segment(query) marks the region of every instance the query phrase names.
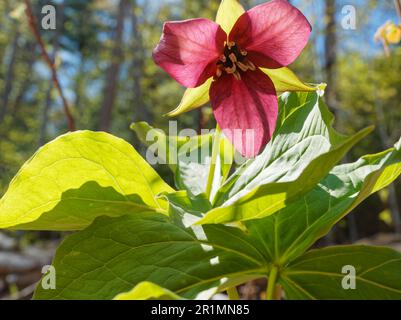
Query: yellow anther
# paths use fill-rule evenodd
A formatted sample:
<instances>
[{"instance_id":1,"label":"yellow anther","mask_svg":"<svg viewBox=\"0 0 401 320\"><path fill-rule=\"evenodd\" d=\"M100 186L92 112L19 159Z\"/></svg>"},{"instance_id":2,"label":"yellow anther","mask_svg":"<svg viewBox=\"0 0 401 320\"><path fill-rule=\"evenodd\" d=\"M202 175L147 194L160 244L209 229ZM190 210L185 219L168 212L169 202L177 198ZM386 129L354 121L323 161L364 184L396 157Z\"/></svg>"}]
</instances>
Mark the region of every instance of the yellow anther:
<instances>
[{"instance_id":1,"label":"yellow anther","mask_svg":"<svg viewBox=\"0 0 401 320\"><path fill-rule=\"evenodd\" d=\"M237 63L238 59L237 61L237 58L234 53L231 53L229 56L230 60L234 63Z\"/></svg>"},{"instance_id":2,"label":"yellow anther","mask_svg":"<svg viewBox=\"0 0 401 320\"><path fill-rule=\"evenodd\" d=\"M249 68L249 67L241 62L240 63L238 60L237 65L243 72L246 72Z\"/></svg>"},{"instance_id":3,"label":"yellow anther","mask_svg":"<svg viewBox=\"0 0 401 320\"><path fill-rule=\"evenodd\" d=\"M256 69L255 65L251 62L252 61L247 60L247 64L248 68L252 71L255 71Z\"/></svg>"}]
</instances>

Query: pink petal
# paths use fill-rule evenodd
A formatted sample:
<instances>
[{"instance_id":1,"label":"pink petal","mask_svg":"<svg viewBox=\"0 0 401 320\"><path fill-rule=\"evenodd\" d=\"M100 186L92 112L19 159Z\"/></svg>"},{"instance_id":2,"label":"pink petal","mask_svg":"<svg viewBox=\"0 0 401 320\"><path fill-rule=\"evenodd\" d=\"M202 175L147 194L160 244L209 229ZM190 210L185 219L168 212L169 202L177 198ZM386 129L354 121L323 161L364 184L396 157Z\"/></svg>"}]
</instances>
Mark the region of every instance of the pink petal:
<instances>
[{"instance_id":1,"label":"pink petal","mask_svg":"<svg viewBox=\"0 0 401 320\"><path fill-rule=\"evenodd\" d=\"M177 22L168 22L164 24L162 38L153 53L153 60L168 73L178 82L184 86L190 88L198 87L215 74L216 70L216 63L219 57L223 53L224 47L224 43L227 39L227 35L218 24L207 19L193 19Z\"/></svg>"},{"instance_id":2,"label":"pink petal","mask_svg":"<svg viewBox=\"0 0 401 320\"><path fill-rule=\"evenodd\" d=\"M236 42L241 48L248 51L250 60L256 65L260 67L271 68L277 68L290 65L298 57L307 44L312 28L308 21L300 11L285 0L272 0L272 1L259 5L244 13L237 21L230 34L229 39Z\"/></svg>"},{"instance_id":3,"label":"pink petal","mask_svg":"<svg viewBox=\"0 0 401 320\"><path fill-rule=\"evenodd\" d=\"M275 128L278 112L278 103L276 93L273 82L261 71L258 69L255 71L249 71L241 74L242 80L237 80L231 75L224 75L212 84L210 91L211 102L216 120L227 137L241 154L247 157L253 157L259 153L270 140L273 134Z\"/></svg>"}]
</instances>

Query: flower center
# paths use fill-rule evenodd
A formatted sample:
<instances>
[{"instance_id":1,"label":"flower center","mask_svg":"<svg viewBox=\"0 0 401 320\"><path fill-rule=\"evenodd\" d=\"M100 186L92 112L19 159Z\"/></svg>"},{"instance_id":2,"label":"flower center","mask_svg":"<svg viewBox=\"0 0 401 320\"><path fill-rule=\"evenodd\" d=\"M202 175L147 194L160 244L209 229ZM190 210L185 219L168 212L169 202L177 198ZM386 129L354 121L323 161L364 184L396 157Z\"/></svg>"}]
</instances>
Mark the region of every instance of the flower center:
<instances>
[{"instance_id":1,"label":"flower center","mask_svg":"<svg viewBox=\"0 0 401 320\"><path fill-rule=\"evenodd\" d=\"M220 78L224 71L228 74L232 74L237 80L241 80L241 76L240 72L245 72L249 70L253 71L257 69L255 66L247 57L247 53L245 50L241 50L235 42L229 42L225 44L224 53L220 57L219 61L217 63L217 69L215 79Z\"/></svg>"}]
</instances>

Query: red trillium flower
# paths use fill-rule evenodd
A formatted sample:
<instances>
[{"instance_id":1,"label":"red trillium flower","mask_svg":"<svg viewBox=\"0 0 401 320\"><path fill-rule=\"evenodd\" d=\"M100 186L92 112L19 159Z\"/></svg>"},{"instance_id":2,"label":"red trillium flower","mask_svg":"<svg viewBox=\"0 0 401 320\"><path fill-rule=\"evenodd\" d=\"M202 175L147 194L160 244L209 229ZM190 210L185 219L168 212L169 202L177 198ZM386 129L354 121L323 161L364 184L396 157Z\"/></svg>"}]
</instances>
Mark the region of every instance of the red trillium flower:
<instances>
[{"instance_id":1,"label":"red trillium flower","mask_svg":"<svg viewBox=\"0 0 401 320\"><path fill-rule=\"evenodd\" d=\"M237 150L248 157L256 156L270 140L275 128L278 112L278 104L276 91L272 81L260 68L274 69L288 66L297 58L307 44L311 31L311 26L303 14L285 0L274 0L254 7L240 16L228 36L218 23L205 19L193 19L177 22L165 22L161 39L153 54L154 61L179 83L188 88L195 88L206 82L209 78L214 78L209 93L214 115L221 129Z\"/></svg>"}]
</instances>

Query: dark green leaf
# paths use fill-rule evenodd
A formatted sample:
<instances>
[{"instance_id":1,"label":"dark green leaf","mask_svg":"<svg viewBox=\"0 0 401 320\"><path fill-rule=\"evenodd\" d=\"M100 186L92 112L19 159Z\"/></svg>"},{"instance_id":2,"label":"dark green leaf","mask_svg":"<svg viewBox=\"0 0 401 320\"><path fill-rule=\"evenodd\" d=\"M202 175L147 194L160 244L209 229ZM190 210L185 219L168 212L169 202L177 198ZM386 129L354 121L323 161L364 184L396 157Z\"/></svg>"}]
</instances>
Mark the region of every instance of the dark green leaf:
<instances>
[{"instance_id":1,"label":"dark green leaf","mask_svg":"<svg viewBox=\"0 0 401 320\"><path fill-rule=\"evenodd\" d=\"M36 299L111 299L121 292L128 291L143 281L151 282L185 298L208 298L217 291L223 290L230 286L267 275L269 261L257 250L248 236L236 228L221 226L194 227L190 229L185 229L171 223L167 217L159 214L138 214L115 218L102 217L97 219L90 227L67 238L58 250L53 265L57 272L57 290L45 290L39 284L35 295Z\"/></svg>"},{"instance_id":2,"label":"dark green leaf","mask_svg":"<svg viewBox=\"0 0 401 320\"><path fill-rule=\"evenodd\" d=\"M386 248L359 246L341 246L311 251L292 263L280 276L280 282L284 287L287 299L318 299L371 300L401 299L401 282L400 278L401 262L401 253Z\"/></svg>"}]
</instances>

